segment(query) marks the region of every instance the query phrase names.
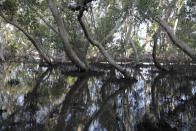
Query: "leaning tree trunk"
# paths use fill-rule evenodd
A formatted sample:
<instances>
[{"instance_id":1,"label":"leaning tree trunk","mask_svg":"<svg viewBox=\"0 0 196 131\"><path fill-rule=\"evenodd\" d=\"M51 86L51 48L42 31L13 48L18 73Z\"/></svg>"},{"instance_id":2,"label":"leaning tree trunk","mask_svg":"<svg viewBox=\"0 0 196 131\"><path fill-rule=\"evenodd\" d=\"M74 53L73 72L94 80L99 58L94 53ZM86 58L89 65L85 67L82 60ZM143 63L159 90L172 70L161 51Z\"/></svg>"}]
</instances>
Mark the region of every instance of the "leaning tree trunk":
<instances>
[{"instance_id":1,"label":"leaning tree trunk","mask_svg":"<svg viewBox=\"0 0 196 131\"><path fill-rule=\"evenodd\" d=\"M117 64L116 63L111 56L110 56L102 45L102 44L98 42L99 41L93 39L91 35L87 29L85 24L82 19L84 9L82 12L81 10L78 16L78 20L83 30L85 35L88 40L92 45L97 47L106 59L110 65L111 65L123 74L125 77L129 77L130 78L131 76L129 72L124 68Z\"/></svg>"},{"instance_id":2,"label":"leaning tree trunk","mask_svg":"<svg viewBox=\"0 0 196 131\"><path fill-rule=\"evenodd\" d=\"M88 69L89 71L89 67L81 60L80 59L77 54L76 54L72 48L70 43L68 39L67 32L65 28L64 23L61 17L57 7L54 1L52 0L47 0L49 7L56 22L58 27L60 37L61 37L63 44L64 49L67 55L73 63L77 65L77 66L83 70L87 71Z\"/></svg>"},{"instance_id":3,"label":"leaning tree trunk","mask_svg":"<svg viewBox=\"0 0 196 131\"><path fill-rule=\"evenodd\" d=\"M173 43L175 45L180 48L183 52L192 58L192 60L196 61L196 51L193 49L192 49L186 44L182 41L178 39L177 38L172 31L169 26L165 21L158 18L153 19L166 31L169 37Z\"/></svg>"}]
</instances>

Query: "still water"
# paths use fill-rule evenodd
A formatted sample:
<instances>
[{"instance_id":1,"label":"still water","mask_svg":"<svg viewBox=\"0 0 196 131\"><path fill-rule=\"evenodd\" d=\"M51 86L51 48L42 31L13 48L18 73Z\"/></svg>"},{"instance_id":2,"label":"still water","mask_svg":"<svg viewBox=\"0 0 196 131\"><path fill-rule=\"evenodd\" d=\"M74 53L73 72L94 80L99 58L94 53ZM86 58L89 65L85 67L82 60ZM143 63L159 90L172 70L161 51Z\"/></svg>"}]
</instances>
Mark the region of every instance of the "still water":
<instances>
[{"instance_id":1,"label":"still water","mask_svg":"<svg viewBox=\"0 0 196 131\"><path fill-rule=\"evenodd\" d=\"M195 70L189 72L189 71L179 74L174 73L166 74L155 72L153 67L146 68L130 69L138 81L124 79L119 73L114 70L103 73L75 73L66 71L59 68L52 68L42 67L36 64L14 63L4 63L0 65L0 131L8 130L15 131L21 130L44 131L49 131L53 130L60 131L141 131L156 131L160 130L169 131L196 131L196 77Z\"/></svg>"}]
</instances>

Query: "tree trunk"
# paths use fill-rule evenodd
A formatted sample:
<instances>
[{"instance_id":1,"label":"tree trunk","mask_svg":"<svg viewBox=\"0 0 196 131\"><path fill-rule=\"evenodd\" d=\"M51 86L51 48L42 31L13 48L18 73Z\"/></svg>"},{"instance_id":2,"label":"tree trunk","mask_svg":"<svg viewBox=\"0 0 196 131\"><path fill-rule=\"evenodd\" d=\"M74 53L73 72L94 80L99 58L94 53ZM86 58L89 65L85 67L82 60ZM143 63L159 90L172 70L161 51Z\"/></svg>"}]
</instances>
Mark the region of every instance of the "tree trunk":
<instances>
[{"instance_id":1,"label":"tree trunk","mask_svg":"<svg viewBox=\"0 0 196 131\"><path fill-rule=\"evenodd\" d=\"M77 66L83 70L87 71L88 69L89 71L89 67L82 61L80 59L77 55L72 48L67 36L67 32L66 32L64 24L62 19L60 15L57 7L53 0L47 0L49 7L55 20L57 24L60 36L62 40L64 49L67 55L73 63L77 65Z\"/></svg>"},{"instance_id":2,"label":"tree trunk","mask_svg":"<svg viewBox=\"0 0 196 131\"><path fill-rule=\"evenodd\" d=\"M0 60L5 61L4 55L4 51L3 44L5 43L1 42L0 55Z\"/></svg>"},{"instance_id":3,"label":"tree trunk","mask_svg":"<svg viewBox=\"0 0 196 131\"><path fill-rule=\"evenodd\" d=\"M167 33L169 37L173 43L175 45L179 48L186 54L191 57L195 62L196 60L196 51L193 49L192 49L186 44L182 41L177 39L177 38L174 34L172 30L171 30L169 26L165 21L158 18L153 19L158 23L159 23L159 24Z\"/></svg>"},{"instance_id":4,"label":"tree trunk","mask_svg":"<svg viewBox=\"0 0 196 131\"><path fill-rule=\"evenodd\" d=\"M78 20L83 30L85 35L88 40L92 45L97 47L101 52L106 59L109 63L111 65L119 71L126 77L130 78L131 76L129 72L124 68L117 64L116 63L112 57L107 53L105 49L102 45L102 44L97 41L93 39L91 35L87 29L85 24L82 19L83 13L84 12L80 12L79 17L78 15Z\"/></svg>"},{"instance_id":5,"label":"tree trunk","mask_svg":"<svg viewBox=\"0 0 196 131\"><path fill-rule=\"evenodd\" d=\"M178 0L177 4L177 8L178 8L176 16L179 16L181 8L182 8L184 1L185 0L178 1L180 0ZM173 31L174 35L176 35L177 27L179 19L178 17L177 17L174 23L174 26ZM177 53L177 51L174 47L174 46L170 49L172 50L172 54L175 56Z\"/></svg>"},{"instance_id":6,"label":"tree trunk","mask_svg":"<svg viewBox=\"0 0 196 131\"><path fill-rule=\"evenodd\" d=\"M135 43L131 37L132 23L132 19L133 21L132 17L131 20L129 22L128 29L129 27L126 37L126 42L125 42L127 45L129 41L130 43L131 44L133 49L135 53L136 63L137 65L139 63L139 59L137 49Z\"/></svg>"},{"instance_id":7,"label":"tree trunk","mask_svg":"<svg viewBox=\"0 0 196 131\"><path fill-rule=\"evenodd\" d=\"M142 49L144 49L149 42L150 44L150 42L152 39L154 35L157 31L158 29L158 25L154 23L150 28L153 30L152 34L147 34L147 37L145 42L142 46Z\"/></svg>"},{"instance_id":8,"label":"tree trunk","mask_svg":"<svg viewBox=\"0 0 196 131\"><path fill-rule=\"evenodd\" d=\"M153 53L152 54L154 63L157 68L162 71L168 71L168 70L161 66L160 63L159 64L156 58L157 42L157 38L155 33L154 38L154 42L153 49Z\"/></svg>"},{"instance_id":9,"label":"tree trunk","mask_svg":"<svg viewBox=\"0 0 196 131\"><path fill-rule=\"evenodd\" d=\"M180 11L183 5L184 1L185 0L180 0L182 1L178 1L178 6L177 6L178 8L177 13L177 17L180 13ZM175 35L176 33L177 26L178 24L178 20L180 19L176 18L173 31Z\"/></svg>"},{"instance_id":10,"label":"tree trunk","mask_svg":"<svg viewBox=\"0 0 196 131\"><path fill-rule=\"evenodd\" d=\"M4 41L5 43L4 39L4 35L1 31L1 33L0 36L1 34L0 39L1 37L0 46L1 46L0 51L0 60L5 61L4 54L4 45L5 45ZM0 22L0 29L1 27L1 20Z\"/></svg>"}]
</instances>

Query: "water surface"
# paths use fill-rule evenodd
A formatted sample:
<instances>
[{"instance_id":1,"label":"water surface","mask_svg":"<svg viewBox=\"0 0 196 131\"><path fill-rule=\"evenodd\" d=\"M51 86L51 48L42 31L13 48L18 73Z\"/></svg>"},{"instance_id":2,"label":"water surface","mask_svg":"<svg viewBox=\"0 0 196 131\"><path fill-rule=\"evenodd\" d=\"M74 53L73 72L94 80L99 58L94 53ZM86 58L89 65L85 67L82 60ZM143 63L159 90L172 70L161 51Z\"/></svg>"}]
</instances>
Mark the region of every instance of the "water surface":
<instances>
[{"instance_id":1,"label":"water surface","mask_svg":"<svg viewBox=\"0 0 196 131\"><path fill-rule=\"evenodd\" d=\"M154 68L151 67L147 68L131 69L132 73L139 81L124 79L117 71L113 70L103 74L83 73L79 74L63 71L65 69L59 68L52 68L42 67L37 64L13 63L2 63L0 67L0 130L38 130L42 131L46 130L69 131L81 131L85 130L94 131L117 131L164 130L178 130L183 131L196 130L196 76L193 71L179 74L174 73L166 74L154 72Z\"/></svg>"}]
</instances>

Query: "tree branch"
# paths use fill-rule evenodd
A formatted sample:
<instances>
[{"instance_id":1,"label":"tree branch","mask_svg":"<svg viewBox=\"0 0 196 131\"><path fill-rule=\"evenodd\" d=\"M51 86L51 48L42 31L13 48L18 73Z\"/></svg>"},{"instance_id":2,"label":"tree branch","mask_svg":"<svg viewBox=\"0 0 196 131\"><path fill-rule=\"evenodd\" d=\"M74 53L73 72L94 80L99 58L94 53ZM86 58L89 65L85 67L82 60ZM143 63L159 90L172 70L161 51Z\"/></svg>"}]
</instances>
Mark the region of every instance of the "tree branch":
<instances>
[{"instance_id":1,"label":"tree branch","mask_svg":"<svg viewBox=\"0 0 196 131\"><path fill-rule=\"evenodd\" d=\"M40 17L41 21L42 19L44 23L51 29L56 33L59 34L58 30L53 27L49 22L50 21L48 21L43 17L45 16L43 16L39 13L35 10L37 9L35 9L31 6L28 6Z\"/></svg>"},{"instance_id":2,"label":"tree branch","mask_svg":"<svg viewBox=\"0 0 196 131\"><path fill-rule=\"evenodd\" d=\"M44 52L43 52L41 48L37 43L35 40L30 34L17 24L16 23L9 20L4 16L2 12L0 12L0 16L8 23L12 25L24 33L25 35L31 42L37 50L42 57L43 57L45 61L49 64L51 63L50 58L48 58Z\"/></svg>"}]
</instances>

